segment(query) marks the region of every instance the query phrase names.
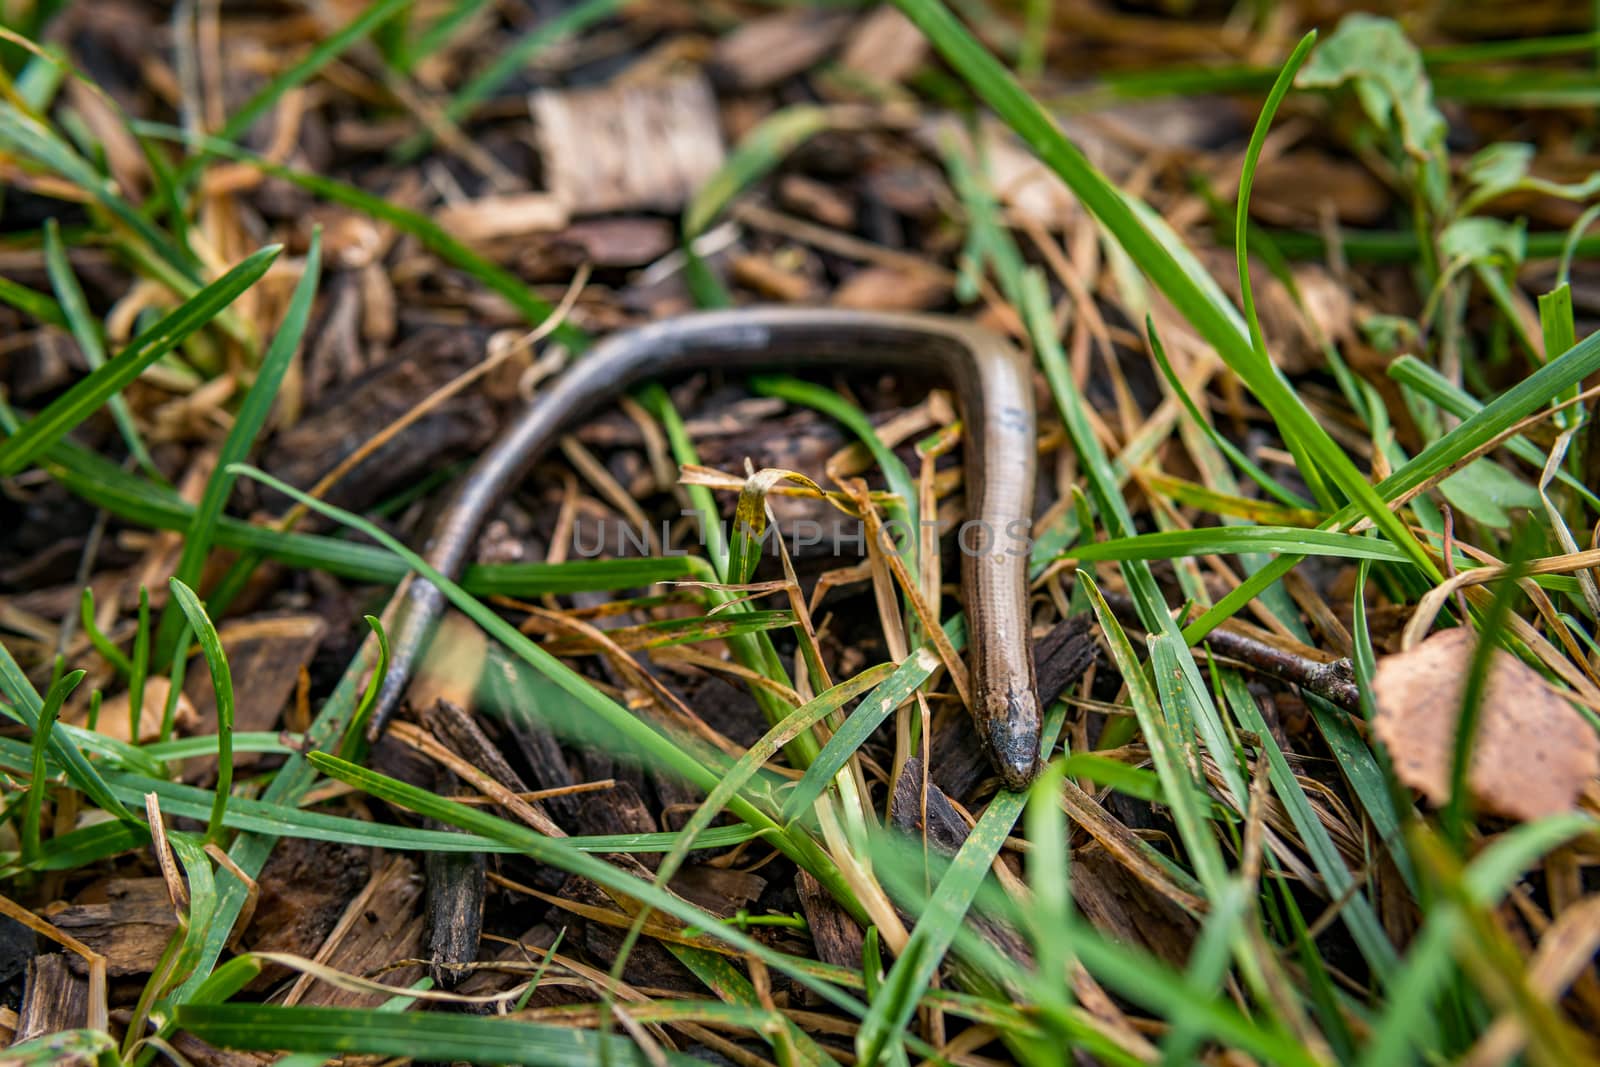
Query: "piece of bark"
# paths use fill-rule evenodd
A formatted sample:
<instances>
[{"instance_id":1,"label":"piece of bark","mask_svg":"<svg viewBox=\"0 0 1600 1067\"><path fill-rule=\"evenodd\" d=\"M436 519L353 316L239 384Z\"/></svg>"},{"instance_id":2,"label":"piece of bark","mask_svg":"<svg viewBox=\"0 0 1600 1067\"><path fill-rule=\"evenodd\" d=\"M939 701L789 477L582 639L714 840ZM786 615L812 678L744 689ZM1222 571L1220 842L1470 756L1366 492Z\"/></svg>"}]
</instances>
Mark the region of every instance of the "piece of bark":
<instances>
[{"instance_id":1,"label":"piece of bark","mask_svg":"<svg viewBox=\"0 0 1600 1067\"><path fill-rule=\"evenodd\" d=\"M258 876L258 900L252 919L241 937L240 948L262 952L282 952L308 957L315 957L349 903L368 881L371 866L367 849L297 838L281 839ZM261 989L281 981L289 971L270 964L251 987Z\"/></svg>"},{"instance_id":2,"label":"piece of bark","mask_svg":"<svg viewBox=\"0 0 1600 1067\"><path fill-rule=\"evenodd\" d=\"M51 953L34 957L29 963L15 1040L18 1044L51 1033L80 1028L86 1024L88 1001L88 980L73 973L66 953Z\"/></svg>"},{"instance_id":3,"label":"piece of bark","mask_svg":"<svg viewBox=\"0 0 1600 1067\"><path fill-rule=\"evenodd\" d=\"M530 968L538 966L547 950L555 943L561 927L542 922L519 934L515 944L493 943L484 947L484 961L515 964ZM525 977L484 968L475 971L457 986L456 993L469 996L484 995L504 990ZM547 983L531 992L526 1008L535 1009L593 999L594 995L586 990Z\"/></svg>"},{"instance_id":4,"label":"piece of bark","mask_svg":"<svg viewBox=\"0 0 1600 1067\"><path fill-rule=\"evenodd\" d=\"M863 19L852 29L839 61L841 67L879 82L898 83L913 74L928 57L928 39L905 15L892 6L884 5Z\"/></svg>"},{"instance_id":5,"label":"piece of bark","mask_svg":"<svg viewBox=\"0 0 1600 1067\"><path fill-rule=\"evenodd\" d=\"M646 83L630 83L596 89L539 91L530 96L530 106L549 193L574 216L633 211L677 212L720 167L724 156L717 102L704 78L697 75Z\"/></svg>"},{"instance_id":6,"label":"piece of bark","mask_svg":"<svg viewBox=\"0 0 1600 1067\"><path fill-rule=\"evenodd\" d=\"M933 272L903 270L891 267L870 266L853 272L834 292L831 302L836 306L861 310L904 311L928 310L940 306L948 299L951 289L950 283L943 277Z\"/></svg>"},{"instance_id":7,"label":"piece of bark","mask_svg":"<svg viewBox=\"0 0 1600 1067\"><path fill-rule=\"evenodd\" d=\"M730 261L730 267L734 280L765 298L779 302L798 303L812 299L815 292L815 286L812 280L799 271L778 263L772 257L755 254L735 255Z\"/></svg>"},{"instance_id":8,"label":"piece of bark","mask_svg":"<svg viewBox=\"0 0 1600 1067\"><path fill-rule=\"evenodd\" d=\"M640 938L634 946L623 969L623 980L634 986L661 988L687 992L705 989L693 975L657 942L648 938ZM591 920L579 920L571 913L555 907L551 913L552 925L581 923L577 939L595 965L608 970L616 960L626 928ZM558 895L563 900L612 911L617 910L614 901L596 883L574 875L562 887Z\"/></svg>"},{"instance_id":9,"label":"piece of bark","mask_svg":"<svg viewBox=\"0 0 1600 1067\"><path fill-rule=\"evenodd\" d=\"M677 245L677 231L668 220L644 216L628 216L615 218L602 217L580 220L555 233L534 236L518 244L516 264L520 274L534 282L566 282L585 263L598 271L642 267L670 253Z\"/></svg>"},{"instance_id":10,"label":"piece of bark","mask_svg":"<svg viewBox=\"0 0 1600 1067\"><path fill-rule=\"evenodd\" d=\"M855 208L847 194L840 187L797 174L789 174L781 178L777 187L777 197L783 206L830 228L847 231L853 228L855 221Z\"/></svg>"},{"instance_id":11,"label":"piece of bark","mask_svg":"<svg viewBox=\"0 0 1600 1067\"><path fill-rule=\"evenodd\" d=\"M454 989L465 973L462 966L475 960L482 934L488 858L481 852L452 852L430 851L425 855L426 903L426 957L429 962L429 974L441 988ZM423 824L430 830L450 829L446 825L430 819Z\"/></svg>"},{"instance_id":12,"label":"piece of bark","mask_svg":"<svg viewBox=\"0 0 1600 1067\"><path fill-rule=\"evenodd\" d=\"M796 875L796 888L818 958L827 963L856 971L861 969L864 938L860 927L821 886L814 877L801 868Z\"/></svg>"},{"instance_id":13,"label":"piece of bark","mask_svg":"<svg viewBox=\"0 0 1600 1067\"><path fill-rule=\"evenodd\" d=\"M330 967L352 974L369 974L399 960L418 957L423 943L423 922L420 910L423 887L422 877L415 863L404 857L394 859L373 876L375 882L364 910L326 960ZM372 1008L389 998L383 994L348 991L320 982L313 983L300 1003L305 1006L350 1007ZM387 971L377 980L400 990L416 982L422 971L414 965Z\"/></svg>"},{"instance_id":14,"label":"piece of bark","mask_svg":"<svg viewBox=\"0 0 1600 1067\"><path fill-rule=\"evenodd\" d=\"M553 732L531 715L509 725L510 732L530 770L529 780L535 789L546 790L568 788L577 782ZM586 805L584 798L576 793L548 797L542 802L556 823L566 829L576 826L582 810Z\"/></svg>"},{"instance_id":15,"label":"piece of bark","mask_svg":"<svg viewBox=\"0 0 1600 1067\"><path fill-rule=\"evenodd\" d=\"M923 804L921 759L915 757L907 762L894 788L890 814L892 822L903 831L917 835L936 851L952 857L958 852L970 833L970 828L940 788L930 780L927 785L925 808ZM974 912L966 919L981 936L1008 958L1031 964L1032 954L1025 941L1018 933L999 921Z\"/></svg>"},{"instance_id":16,"label":"piece of bark","mask_svg":"<svg viewBox=\"0 0 1600 1067\"><path fill-rule=\"evenodd\" d=\"M950 854L958 850L968 833L968 827L943 790L933 780L927 783L925 807L922 788L923 768L921 757L912 757L905 765L895 785L891 808L891 816L896 826L906 832L924 836L929 843Z\"/></svg>"},{"instance_id":17,"label":"piece of bark","mask_svg":"<svg viewBox=\"0 0 1600 1067\"><path fill-rule=\"evenodd\" d=\"M234 731L266 731L280 726L280 716L299 682L299 672L313 659L329 625L316 614L281 614L224 622L217 633L234 679ZM216 691L201 656L190 663L184 692L194 706L200 734L216 730ZM252 764L244 752L235 762L235 768Z\"/></svg>"},{"instance_id":18,"label":"piece of bark","mask_svg":"<svg viewBox=\"0 0 1600 1067\"><path fill-rule=\"evenodd\" d=\"M729 918L758 900L767 883L765 879L749 872L705 865L686 865L671 879L670 887L674 893L686 900L720 917Z\"/></svg>"},{"instance_id":19,"label":"piece of bark","mask_svg":"<svg viewBox=\"0 0 1600 1067\"><path fill-rule=\"evenodd\" d=\"M810 68L835 48L853 21L850 13L796 10L747 20L716 43L709 65L718 83L729 88L747 91L767 88Z\"/></svg>"},{"instance_id":20,"label":"piece of bark","mask_svg":"<svg viewBox=\"0 0 1600 1067\"><path fill-rule=\"evenodd\" d=\"M461 966L475 960L482 932L487 870L486 853L428 851L424 861L425 891L425 941L430 977L443 988L453 989L465 973ZM434 793L447 797L457 793L457 777L441 767L435 780ZM424 827L430 831L453 830L448 824L429 818L424 821Z\"/></svg>"},{"instance_id":21,"label":"piece of bark","mask_svg":"<svg viewBox=\"0 0 1600 1067\"><path fill-rule=\"evenodd\" d=\"M158 740L163 726L166 704L170 694L170 680L164 676L154 675L147 678L142 695L138 729L140 743ZM96 733L122 741L129 740L131 721L131 691L124 690L103 702L96 723ZM193 732L201 723L195 704L186 693L180 693L174 711L174 728L181 734ZM77 726L87 726L88 707L84 706L73 710L65 719ZM202 681L209 687L209 673L201 668L196 684ZM211 699L213 731L214 729L214 693Z\"/></svg>"},{"instance_id":22,"label":"piece of bark","mask_svg":"<svg viewBox=\"0 0 1600 1067\"><path fill-rule=\"evenodd\" d=\"M559 231L568 224L568 211L562 201L548 193L524 192L495 196L489 196L448 205L435 211L434 221L457 239L469 244L479 244L491 241Z\"/></svg>"},{"instance_id":23,"label":"piece of bark","mask_svg":"<svg viewBox=\"0 0 1600 1067\"><path fill-rule=\"evenodd\" d=\"M7 916L0 916L0 985L7 983L25 971L29 963L38 953L38 937L32 929Z\"/></svg>"},{"instance_id":24,"label":"piece of bark","mask_svg":"<svg viewBox=\"0 0 1600 1067\"><path fill-rule=\"evenodd\" d=\"M1177 969L1186 966L1186 948L1194 944L1197 934L1195 921L1177 905L1152 890L1097 844L1074 852L1072 860L1073 898L1078 907L1095 927L1118 942L1144 948Z\"/></svg>"},{"instance_id":25,"label":"piece of bark","mask_svg":"<svg viewBox=\"0 0 1600 1067\"><path fill-rule=\"evenodd\" d=\"M1068 689L1078 683L1098 656L1098 646L1094 633L1094 616L1087 611L1065 618L1033 646L1038 693L1041 707L1050 705Z\"/></svg>"},{"instance_id":26,"label":"piece of bark","mask_svg":"<svg viewBox=\"0 0 1600 1067\"><path fill-rule=\"evenodd\" d=\"M46 917L58 928L80 940L106 957L108 974L112 977L147 974L154 969L178 925L175 911L164 879L159 877L117 879L106 886L105 901L73 904L46 913ZM82 958L72 954L69 963L77 974L87 974L87 968Z\"/></svg>"},{"instance_id":27,"label":"piece of bark","mask_svg":"<svg viewBox=\"0 0 1600 1067\"><path fill-rule=\"evenodd\" d=\"M292 427L275 435L264 453L262 467L292 485L311 487L347 456L483 356L486 334L463 328L423 328L410 335L382 365L318 398L317 407ZM399 490L410 486L451 459L478 454L495 437L499 421L492 403L478 390L468 390L440 405L375 451L331 489L324 499L358 512ZM260 505L277 512L290 504L282 495L262 490Z\"/></svg>"},{"instance_id":28,"label":"piece of bark","mask_svg":"<svg viewBox=\"0 0 1600 1067\"><path fill-rule=\"evenodd\" d=\"M501 785L515 793L529 792L528 787L477 722L461 706L445 701L438 701L424 713L423 723L435 737L452 751L488 775ZM537 801L529 803L537 808Z\"/></svg>"}]
</instances>

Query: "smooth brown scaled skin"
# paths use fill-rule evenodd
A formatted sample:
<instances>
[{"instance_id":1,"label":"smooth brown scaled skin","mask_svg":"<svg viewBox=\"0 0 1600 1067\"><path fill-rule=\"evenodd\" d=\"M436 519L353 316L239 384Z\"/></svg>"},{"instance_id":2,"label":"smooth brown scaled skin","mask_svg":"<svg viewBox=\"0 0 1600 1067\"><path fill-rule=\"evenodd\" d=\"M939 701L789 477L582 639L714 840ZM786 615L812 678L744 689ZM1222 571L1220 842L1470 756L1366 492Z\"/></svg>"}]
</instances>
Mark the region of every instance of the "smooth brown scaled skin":
<instances>
[{"instance_id":1,"label":"smooth brown scaled skin","mask_svg":"<svg viewBox=\"0 0 1600 1067\"><path fill-rule=\"evenodd\" d=\"M634 383L697 368L754 369L778 366L885 367L933 373L953 386L963 411L968 525L961 536L963 595L968 625L974 716L988 756L1009 789L1023 789L1038 771L1041 721L1030 642L1026 570L1032 510L1036 442L1031 369L1024 355L996 334L963 321L941 316L817 309L757 308L690 314L616 334L597 344L539 396L465 477L424 550L431 565L452 579L459 575L484 519L562 431ZM392 638L391 659L371 727L374 738L400 700L426 636L442 609L444 597L430 582L415 580Z\"/></svg>"}]
</instances>

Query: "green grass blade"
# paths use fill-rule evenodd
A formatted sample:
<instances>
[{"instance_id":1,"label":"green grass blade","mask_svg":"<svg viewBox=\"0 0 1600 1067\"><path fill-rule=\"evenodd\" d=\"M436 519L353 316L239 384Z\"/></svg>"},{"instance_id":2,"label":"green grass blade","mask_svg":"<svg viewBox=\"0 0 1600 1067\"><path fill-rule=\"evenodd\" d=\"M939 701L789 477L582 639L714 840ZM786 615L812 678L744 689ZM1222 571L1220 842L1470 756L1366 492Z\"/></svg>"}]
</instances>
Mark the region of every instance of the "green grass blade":
<instances>
[{"instance_id":1,"label":"green grass blade","mask_svg":"<svg viewBox=\"0 0 1600 1067\"><path fill-rule=\"evenodd\" d=\"M0 446L0 474L17 474L90 414L137 377L145 368L205 325L264 274L281 249L277 245L257 251L130 342L121 354L75 384Z\"/></svg>"},{"instance_id":2,"label":"green grass blade","mask_svg":"<svg viewBox=\"0 0 1600 1067\"><path fill-rule=\"evenodd\" d=\"M49 689L38 714L31 746L30 779L24 802L20 845L23 862L27 863L39 854L41 815L47 781L46 770L46 755L57 718L66 699L87 674L82 670L75 670L58 679Z\"/></svg>"},{"instance_id":3,"label":"green grass blade","mask_svg":"<svg viewBox=\"0 0 1600 1067\"><path fill-rule=\"evenodd\" d=\"M629 1037L580 1029L497 1018L435 1012L394 1014L373 1010L282 1006L262 1004L195 1004L177 1008L177 1026L214 1045L230 1049L372 1055L442 1062L460 1061L483 1064L529 1063L547 1067L651 1067L652 1061ZM692 1067L702 1061L680 1053L665 1053L668 1064Z\"/></svg>"},{"instance_id":4,"label":"green grass blade","mask_svg":"<svg viewBox=\"0 0 1600 1067\"><path fill-rule=\"evenodd\" d=\"M231 790L233 771L232 735L233 731L234 692L230 666L216 630L197 595L175 576L170 581L171 592L199 641L211 674L218 717L218 776L214 804L208 825L207 840L213 842L221 841L228 797Z\"/></svg>"},{"instance_id":5,"label":"green grass blade","mask_svg":"<svg viewBox=\"0 0 1600 1067\"><path fill-rule=\"evenodd\" d=\"M96 806L122 820L143 827L142 822L132 815L125 806L112 795L103 778L61 728L44 731L49 737L49 746L56 759L65 770L74 787L85 793ZM35 735L41 732L40 716L44 702L4 644L0 641L0 691L10 703L12 713Z\"/></svg>"},{"instance_id":6,"label":"green grass blade","mask_svg":"<svg viewBox=\"0 0 1600 1067\"><path fill-rule=\"evenodd\" d=\"M47 272L70 330L91 371L99 370L107 361L98 326L93 320L85 296L69 263L57 220L52 218L45 221L44 246ZM131 454L146 473L159 480L160 476L138 430L124 397L119 392L112 395L108 401L112 415Z\"/></svg>"},{"instance_id":7,"label":"green grass blade","mask_svg":"<svg viewBox=\"0 0 1600 1067\"><path fill-rule=\"evenodd\" d=\"M46 295L7 278L0 277L0 300L8 304L41 323L64 329L70 329L66 315L58 302Z\"/></svg>"},{"instance_id":8,"label":"green grass blade","mask_svg":"<svg viewBox=\"0 0 1600 1067\"><path fill-rule=\"evenodd\" d=\"M233 488L236 477L228 469L231 464L245 459L267 420L285 375L298 350L309 318L319 282L321 261L321 226L314 228L304 261L305 266L276 335L264 355L256 377L239 408L187 528L174 577L188 587L198 587L207 557L215 538L217 524ZM182 616L171 601L161 615L153 648L158 663L171 657L182 625Z\"/></svg>"}]
</instances>

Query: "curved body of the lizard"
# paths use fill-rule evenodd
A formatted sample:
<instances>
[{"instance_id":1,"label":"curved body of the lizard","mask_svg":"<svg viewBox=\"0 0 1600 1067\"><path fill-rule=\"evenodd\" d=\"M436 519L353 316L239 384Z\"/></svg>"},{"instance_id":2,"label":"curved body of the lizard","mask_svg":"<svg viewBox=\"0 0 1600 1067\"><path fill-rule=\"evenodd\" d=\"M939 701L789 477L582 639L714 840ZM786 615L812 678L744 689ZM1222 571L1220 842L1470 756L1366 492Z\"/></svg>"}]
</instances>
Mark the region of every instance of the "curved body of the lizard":
<instances>
[{"instance_id":1,"label":"curved body of the lizard","mask_svg":"<svg viewBox=\"0 0 1600 1067\"><path fill-rule=\"evenodd\" d=\"M491 511L563 429L633 383L695 368L753 369L784 366L887 367L934 372L954 387L963 411L968 517L960 536L974 717L989 757L1009 787L1023 788L1038 770L1040 719L1030 639L1026 572L1036 452L1032 379L1028 361L1003 338L970 324L941 316L760 307L685 315L613 335L589 351L542 393L467 474L434 530L424 554L438 571L453 578L461 573L479 529ZM371 725L375 737L400 699L425 638L443 606L442 593L420 578L412 584L392 635L391 660Z\"/></svg>"}]
</instances>

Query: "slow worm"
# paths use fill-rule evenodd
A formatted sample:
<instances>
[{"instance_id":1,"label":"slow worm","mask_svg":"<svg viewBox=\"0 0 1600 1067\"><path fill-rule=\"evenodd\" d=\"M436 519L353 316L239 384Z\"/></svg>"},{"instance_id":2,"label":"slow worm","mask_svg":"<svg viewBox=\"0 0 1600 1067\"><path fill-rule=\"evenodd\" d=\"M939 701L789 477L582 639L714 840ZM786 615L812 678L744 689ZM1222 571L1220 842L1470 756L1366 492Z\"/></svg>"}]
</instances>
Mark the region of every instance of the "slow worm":
<instances>
[{"instance_id":1,"label":"slow worm","mask_svg":"<svg viewBox=\"0 0 1600 1067\"><path fill-rule=\"evenodd\" d=\"M1032 507L1036 442L1031 372L1025 357L999 335L949 317L823 309L747 308L685 315L613 335L589 351L540 395L468 473L434 529L425 557L441 574L459 576L484 519L564 429L633 383L692 369L815 366L883 366L935 373L954 386L963 412L968 519L958 532L975 722L990 760L1009 788L1021 789L1034 777L1039 763L1040 718L1029 629L1026 570ZM421 579L413 581L392 635L390 664L370 727L375 738L402 697L421 648L445 601L438 588Z\"/></svg>"}]
</instances>

